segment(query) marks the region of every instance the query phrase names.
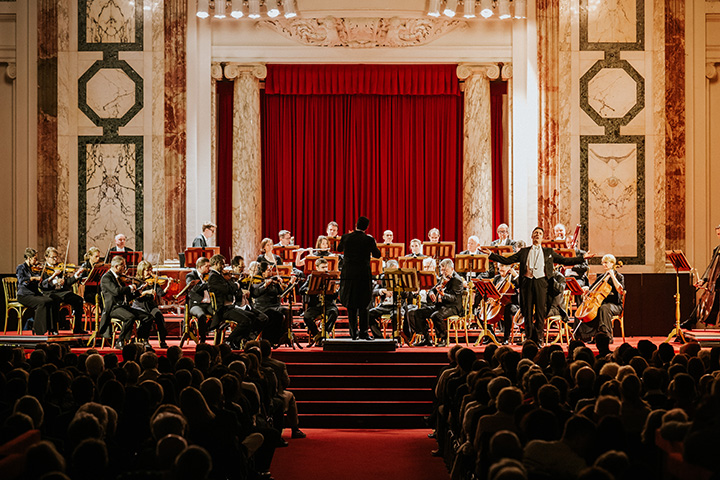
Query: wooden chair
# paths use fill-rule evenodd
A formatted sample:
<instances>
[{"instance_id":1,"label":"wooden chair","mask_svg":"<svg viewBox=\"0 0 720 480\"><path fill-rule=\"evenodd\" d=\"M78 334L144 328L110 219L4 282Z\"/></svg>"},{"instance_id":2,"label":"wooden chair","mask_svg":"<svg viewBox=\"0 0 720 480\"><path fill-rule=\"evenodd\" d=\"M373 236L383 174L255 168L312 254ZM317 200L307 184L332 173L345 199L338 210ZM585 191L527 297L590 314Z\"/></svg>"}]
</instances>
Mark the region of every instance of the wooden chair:
<instances>
[{"instance_id":1,"label":"wooden chair","mask_svg":"<svg viewBox=\"0 0 720 480\"><path fill-rule=\"evenodd\" d=\"M615 329L614 328L615 322L619 322L621 330L621 334L623 343L625 343L624 322L624 317L625 307L624 309L625 301L625 296L623 293L622 298L622 310L620 314L612 317L611 322L611 328Z\"/></svg>"},{"instance_id":2,"label":"wooden chair","mask_svg":"<svg viewBox=\"0 0 720 480\"><path fill-rule=\"evenodd\" d=\"M447 336L446 340L448 345L450 344L450 340L451 332L454 331L455 337L455 344L459 344L459 334L461 331L464 333L466 346L469 346L469 340L468 327L472 305L469 305L471 295L470 295L468 290L465 290L462 295L463 315L457 315L451 316L446 319L447 325Z\"/></svg>"},{"instance_id":3,"label":"wooden chair","mask_svg":"<svg viewBox=\"0 0 720 480\"><path fill-rule=\"evenodd\" d=\"M221 324L216 331L214 339L214 345L220 345L224 342L227 329L234 329L237 325L237 323L229 320L223 320ZM217 301L213 292L209 292L213 312L217 312Z\"/></svg>"},{"instance_id":4,"label":"wooden chair","mask_svg":"<svg viewBox=\"0 0 720 480\"><path fill-rule=\"evenodd\" d=\"M521 326L524 325L524 318L522 315L521 310L518 310L513 317L512 322L511 330L508 337L509 343L513 344L515 340L515 334L519 335L521 339L524 335L521 330Z\"/></svg>"},{"instance_id":5,"label":"wooden chair","mask_svg":"<svg viewBox=\"0 0 720 480\"><path fill-rule=\"evenodd\" d=\"M572 331L569 324L563 321L561 315L554 315L546 318L545 339L545 344L553 344L558 343L568 345L572 337ZM572 300L572 295L569 290L565 290L563 296L563 302L565 311L570 313L570 309ZM551 342L550 340L551 330L556 333L555 337Z\"/></svg>"},{"instance_id":6,"label":"wooden chair","mask_svg":"<svg viewBox=\"0 0 720 480\"><path fill-rule=\"evenodd\" d=\"M23 315L28 308L17 301L17 289L18 281L16 277L6 277L2 279L5 298L5 316L4 335L7 331L9 316L9 312L12 310L16 312L17 316L17 334L22 335L22 319Z\"/></svg>"},{"instance_id":7,"label":"wooden chair","mask_svg":"<svg viewBox=\"0 0 720 480\"><path fill-rule=\"evenodd\" d=\"M200 343L199 336L199 326L197 317L189 313L190 308L188 304L186 304L185 307L183 325L183 330L180 342L180 348L182 348L185 342L192 340L196 344Z\"/></svg>"}]
</instances>

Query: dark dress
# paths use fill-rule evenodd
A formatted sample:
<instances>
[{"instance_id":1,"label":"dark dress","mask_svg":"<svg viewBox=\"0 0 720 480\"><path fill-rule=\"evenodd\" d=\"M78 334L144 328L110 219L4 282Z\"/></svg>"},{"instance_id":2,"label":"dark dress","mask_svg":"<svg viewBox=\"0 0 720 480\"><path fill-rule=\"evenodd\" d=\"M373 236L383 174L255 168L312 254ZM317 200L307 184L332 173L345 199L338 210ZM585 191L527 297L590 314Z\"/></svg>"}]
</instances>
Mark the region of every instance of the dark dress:
<instances>
[{"instance_id":1,"label":"dark dress","mask_svg":"<svg viewBox=\"0 0 720 480\"><path fill-rule=\"evenodd\" d=\"M372 296L372 277L369 257L380 258L381 254L373 237L360 230L343 235L338 245L338 251L345 254L341 275L339 295L341 302L347 307L351 338L356 338L358 315L360 320L360 327L359 334L360 338L368 338L368 309Z\"/></svg>"}]
</instances>

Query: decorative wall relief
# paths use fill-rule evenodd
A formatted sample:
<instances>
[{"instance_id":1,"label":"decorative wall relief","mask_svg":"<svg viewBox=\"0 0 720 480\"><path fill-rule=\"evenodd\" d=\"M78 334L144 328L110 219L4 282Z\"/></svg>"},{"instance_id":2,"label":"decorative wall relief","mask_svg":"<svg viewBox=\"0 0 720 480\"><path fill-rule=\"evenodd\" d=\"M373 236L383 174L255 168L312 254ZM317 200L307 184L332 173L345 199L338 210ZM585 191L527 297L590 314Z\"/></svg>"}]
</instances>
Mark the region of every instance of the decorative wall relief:
<instances>
[{"instance_id":1,"label":"decorative wall relief","mask_svg":"<svg viewBox=\"0 0 720 480\"><path fill-rule=\"evenodd\" d=\"M78 108L96 125L103 128L102 136L78 136L78 156L79 216L78 247L80 256L89 244L105 248L117 233L125 233L131 248L143 250L143 150L144 140L142 136L118 136L118 129L124 126L143 109L143 78L125 61L118 58L118 51L143 51L143 0L124 2L116 0L78 0L78 51L101 51L104 58L93 63L78 79Z\"/></svg>"},{"instance_id":2,"label":"decorative wall relief","mask_svg":"<svg viewBox=\"0 0 720 480\"><path fill-rule=\"evenodd\" d=\"M358 48L387 47L403 47L424 45L465 24L458 20L423 18L402 19L397 17L387 18L338 18L330 16L323 18L309 18L279 19L260 22L260 24L273 29L282 35L304 45Z\"/></svg>"}]
</instances>

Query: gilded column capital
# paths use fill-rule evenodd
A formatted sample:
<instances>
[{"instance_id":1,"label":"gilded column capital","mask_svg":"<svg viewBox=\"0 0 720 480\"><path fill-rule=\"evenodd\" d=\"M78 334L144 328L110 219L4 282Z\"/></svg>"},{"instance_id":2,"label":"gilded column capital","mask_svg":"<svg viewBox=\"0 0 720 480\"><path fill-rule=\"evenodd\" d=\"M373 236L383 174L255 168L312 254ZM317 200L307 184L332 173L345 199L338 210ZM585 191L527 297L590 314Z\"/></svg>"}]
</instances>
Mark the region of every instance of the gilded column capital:
<instances>
[{"instance_id":1,"label":"gilded column capital","mask_svg":"<svg viewBox=\"0 0 720 480\"><path fill-rule=\"evenodd\" d=\"M513 67L512 63L508 63L503 65L501 72L501 76L502 80L509 80L513 75Z\"/></svg>"},{"instance_id":2,"label":"gilded column capital","mask_svg":"<svg viewBox=\"0 0 720 480\"><path fill-rule=\"evenodd\" d=\"M244 74L253 76L259 80L265 79L267 75L267 69L265 65L261 64L242 64L230 63L225 66L224 71L225 77L230 80L233 80Z\"/></svg>"},{"instance_id":3,"label":"gilded column capital","mask_svg":"<svg viewBox=\"0 0 720 480\"><path fill-rule=\"evenodd\" d=\"M460 80L465 80L475 75L481 75L486 77L491 80L497 79L500 75L500 67L496 64L486 63L488 64L462 64L457 66L456 73Z\"/></svg>"},{"instance_id":4,"label":"gilded column capital","mask_svg":"<svg viewBox=\"0 0 720 480\"><path fill-rule=\"evenodd\" d=\"M707 79L712 80L716 79L718 76L718 66L720 66L720 63L716 62L708 62L710 63L706 63L705 75Z\"/></svg>"},{"instance_id":5,"label":"gilded column capital","mask_svg":"<svg viewBox=\"0 0 720 480\"><path fill-rule=\"evenodd\" d=\"M213 63L211 66L211 78L217 81L223 80L223 68L221 64L219 63Z\"/></svg>"},{"instance_id":6,"label":"gilded column capital","mask_svg":"<svg viewBox=\"0 0 720 480\"><path fill-rule=\"evenodd\" d=\"M14 80L15 80L17 76L17 72L16 63L9 63L6 68L6 74L9 79Z\"/></svg>"}]
</instances>

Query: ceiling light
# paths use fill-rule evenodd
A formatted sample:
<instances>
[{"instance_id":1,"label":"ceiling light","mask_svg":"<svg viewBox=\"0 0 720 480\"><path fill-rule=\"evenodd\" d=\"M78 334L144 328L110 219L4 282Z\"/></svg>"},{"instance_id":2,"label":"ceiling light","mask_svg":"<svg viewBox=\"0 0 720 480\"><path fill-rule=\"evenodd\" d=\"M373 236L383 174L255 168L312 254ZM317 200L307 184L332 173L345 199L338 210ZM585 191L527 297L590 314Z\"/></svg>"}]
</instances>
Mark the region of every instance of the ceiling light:
<instances>
[{"instance_id":1,"label":"ceiling light","mask_svg":"<svg viewBox=\"0 0 720 480\"><path fill-rule=\"evenodd\" d=\"M277 0L265 0L265 4L267 9L267 15L272 18L277 17L280 13L277 2Z\"/></svg>"},{"instance_id":2,"label":"ceiling light","mask_svg":"<svg viewBox=\"0 0 720 480\"><path fill-rule=\"evenodd\" d=\"M242 6L243 8L243 0L232 0L231 14L230 15L234 18L241 18L243 15Z\"/></svg>"},{"instance_id":3,"label":"ceiling light","mask_svg":"<svg viewBox=\"0 0 720 480\"><path fill-rule=\"evenodd\" d=\"M474 18L476 17L475 12L475 0L464 0L464 12L463 16L466 18Z\"/></svg>"},{"instance_id":4,"label":"ceiling light","mask_svg":"<svg viewBox=\"0 0 720 480\"><path fill-rule=\"evenodd\" d=\"M493 4L492 0L481 0L481 6L480 15L484 17L484 18L488 18L492 16L494 12L493 11Z\"/></svg>"},{"instance_id":5,"label":"ceiling light","mask_svg":"<svg viewBox=\"0 0 720 480\"><path fill-rule=\"evenodd\" d=\"M226 18L226 0L215 0L214 18L220 18L218 19Z\"/></svg>"},{"instance_id":6,"label":"ceiling light","mask_svg":"<svg viewBox=\"0 0 720 480\"><path fill-rule=\"evenodd\" d=\"M509 0L498 0L498 10L499 18L502 19L506 19L511 18Z\"/></svg>"},{"instance_id":7,"label":"ceiling light","mask_svg":"<svg viewBox=\"0 0 720 480\"><path fill-rule=\"evenodd\" d=\"M258 0L249 0L249 12L248 17L254 19L260 18L260 1Z\"/></svg>"},{"instance_id":8,"label":"ceiling light","mask_svg":"<svg viewBox=\"0 0 720 480\"><path fill-rule=\"evenodd\" d=\"M209 16L209 0L198 0L197 12L196 15L201 18L208 18Z\"/></svg>"},{"instance_id":9,"label":"ceiling light","mask_svg":"<svg viewBox=\"0 0 720 480\"><path fill-rule=\"evenodd\" d=\"M285 18L293 18L297 16L297 11L296 13L295 7L294 0L284 0L283 4L284 10L284 14Z\"/></svg>"},{"instance_id":10,"label":"ceiling light","mask_svg":"<svg viewBox=\"0 0 720 480\"><path fill-rule=\"evenodd\" d=\"M444 8L443 14L448 17L454 17L456 13L458 0L447 0L446 3L445 10Z\"/></svg>"},{"instance_id":11,"label":"ceiling light","mask_svg":"<svg viewBox=\"0 0 720 480\"><path fill-rule=\"evenodd\" d=\"M527 7L526 0L515 0L513 1L514 5L514 17L517 19L521 19L526 18L526 9Z\"/></svg>"}]
</instances>

